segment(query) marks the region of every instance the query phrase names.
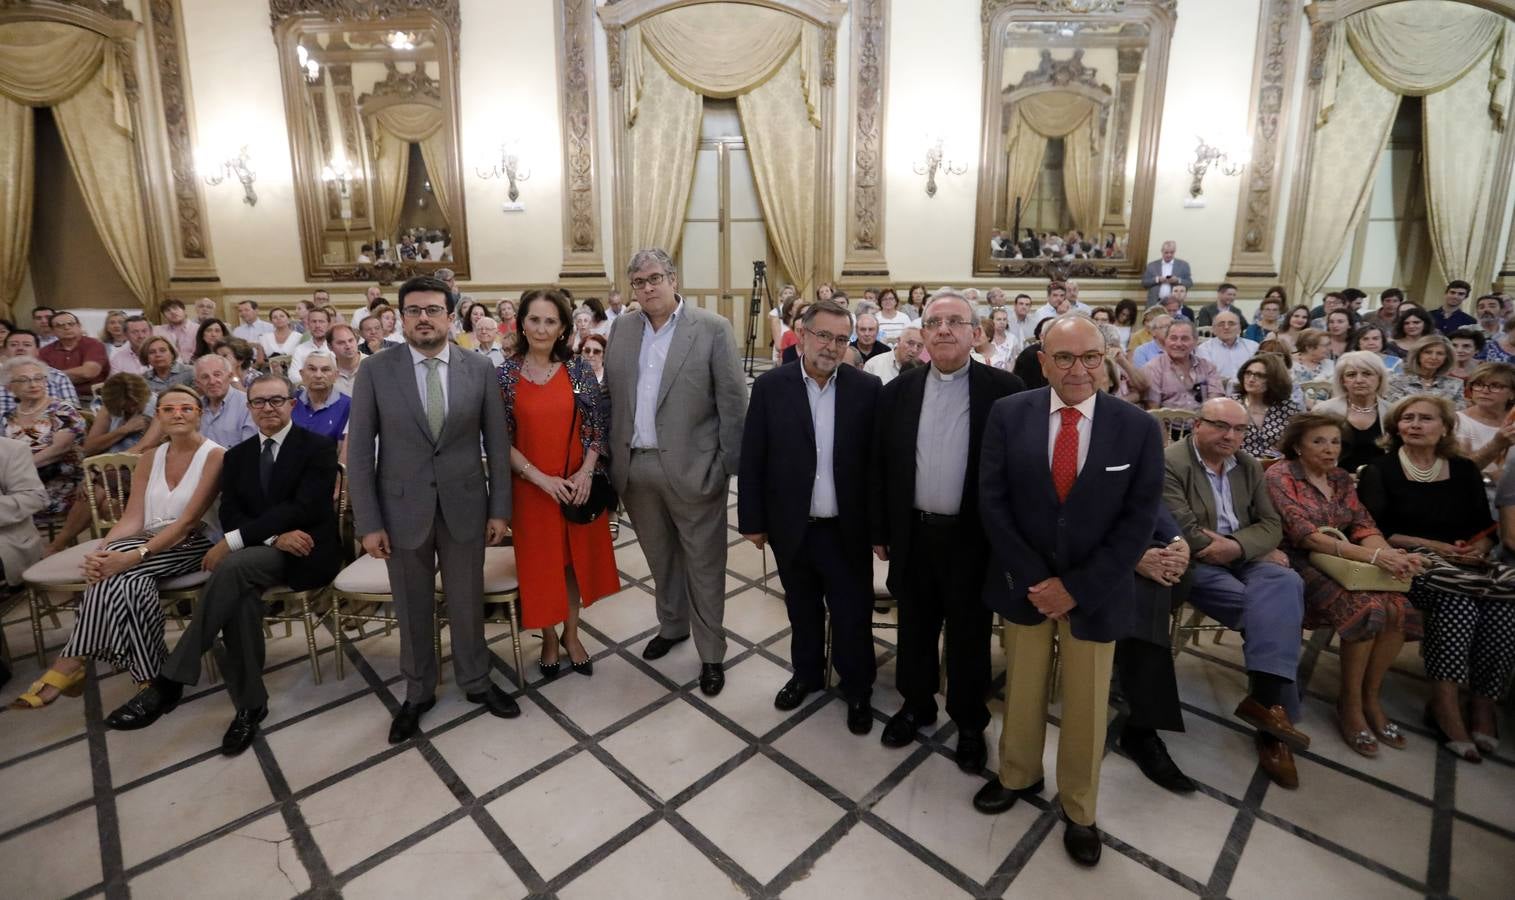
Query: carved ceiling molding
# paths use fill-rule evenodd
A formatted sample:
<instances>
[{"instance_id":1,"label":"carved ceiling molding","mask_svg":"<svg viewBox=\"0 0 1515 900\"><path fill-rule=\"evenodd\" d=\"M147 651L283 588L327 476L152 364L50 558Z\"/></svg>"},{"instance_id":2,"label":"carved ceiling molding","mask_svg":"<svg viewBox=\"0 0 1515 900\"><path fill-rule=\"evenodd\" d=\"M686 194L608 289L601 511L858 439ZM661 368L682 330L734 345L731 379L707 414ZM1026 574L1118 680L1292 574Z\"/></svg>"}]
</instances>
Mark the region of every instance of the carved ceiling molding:
<instances>
[{"instance_id":1,"label":"carved ceiling molding","mask_svg":"<svg viewBox=\"0 0 1515 900\"><path fill-rule=\"evenodd\" d=\"M457 36L461 28L460 0L269 0L271 27L276 28L283 19L304 14L314 14L332 22L380 22L387 19L424 14L441 20Z\"/></svg>"},{"instance_id":2,"label":"carved ceiling molding","mask_svg":"<svg viewBox=\"0 0 1515 900\"><path fill-rule=\"evenodd\" d=\"M1063 15L1093 17L1103 13L1115 13L1124 11L1129 4L1129 0L981 0L982 58L988 59L991 23L1000 10L1010 7L1017 7L1050 15ZM1145 5L1170 16L1175 12L1178 0L1147 0Z\"/></svg>"},{"instance_id":3,"label":"carved ceiling molding","mask_svg":"<svg viewBox=\"0 0 1515 900\"><path fill-rule=\"evenodd\" d=\"M1295 60L1296 34L1299 23L1299 7L1296 0L1264 0L1261 9L1252 85L1250 118L1252 135L1251 163L1243 173L1232 258L1227 275L1255 275L1261 277L1276 277L1278 270L1274 252L1279 186L1278 172L1283 149L1290 93L1290 80Z\"/></svg>"},{"instance_id":4,"label":"carved ceiling molding","mask_svg":"<svg viewBox=\"0 0 1515 900\"><path fill-rule=\"evenodd\" d=\"M358 100L359 107L367 107L371 100L383 98L397 102L424 102L438 106L442 105L441 83L437 80L430 78L421 67L402 73L393 61L385 61L386 78L374 85L372 91L361 94Z\"/></svg>"},{"instance_id":5,"label":"carved ceiling molding","mask_svg":"<svg viewBox=\"0 0 1515 900\"><path fill-rule=\"evenodd\" d=\"M203 200L195 170L194 147L191 131L190 112L183 67L182 42L179 19L174 0L150 0L149 13L151 17L159 87L166 131L178 238L178 253L185 259L204 260L207 256L203 231Z\"/></svg>"},{"instance_id":6,"label":"carved ceiling molding","mask_svg":"<svg viewBox=\"0 0 1515 900\"><path fill-rule=\"evenodd\" d=\"M563 211L563 236L564 252L560 276L600 279L606 277L601 247L595 152L595 111L593 93L593 0L558 0L557 9L560 39L558 46L559 92L564 174Z\"/></svg>"},{"instance_id":7,"label":"carved ceiling molding","mask_svg":"<svg viewBox=\"0 0 1515 900\"><path fill-rule=\"evenodd\" d=\"M1099 81L1097 70L1083 65L1084 49L1078 48L1073 50L1071 57L1063 60L1053 59L1050 50L1041 49L1038 67L1025 73L1020 82L1007 86L1005 94L1020 92L1033 88L1064 88L1076 85L1086 87L1094 91L1110 95L1110 89Z\"/></svg>"},{"instance_id":8,"label":"carved ceiling molding","mask_svg":"<svg viewBox=\"0 0 1515 900\"><path fill-rule=\"evenodd\" d=\"M849 173L849 231L842 276L854 271L888 272L883 256L884 188L884 146L883 142L888 56L888 24L889 0L855 0L853 7L852 34L855 114L852 141L853 164Z\"/></svg>"}]
</instances>

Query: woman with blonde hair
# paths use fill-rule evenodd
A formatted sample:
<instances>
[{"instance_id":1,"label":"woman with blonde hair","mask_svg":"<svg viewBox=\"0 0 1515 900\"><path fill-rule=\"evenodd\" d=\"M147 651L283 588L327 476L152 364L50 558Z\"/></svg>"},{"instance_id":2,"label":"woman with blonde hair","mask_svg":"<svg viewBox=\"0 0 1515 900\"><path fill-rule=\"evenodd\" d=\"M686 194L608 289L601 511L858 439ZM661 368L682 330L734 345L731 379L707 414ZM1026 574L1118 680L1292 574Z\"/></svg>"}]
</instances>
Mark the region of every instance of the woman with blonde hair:
<instances>
[{"instance_id":1,"label":"woman with blonde hair","mask_svg":"<svg viewBox=\"0 0 1515 900\"><path fill-rule=\"evenodd\" d=\"M1515 440L1515 425L1510 422L1511 411L1515 408L1515 366L1501 362L1485 362L1472 369L1465 382L1466 407L1457 412L1457 437L1464 454L1496 481L1501 475L1508 449Z\"/></svg>"},{"instance_id":2,"label":"woman with blonde hair","mask_svg":"<svg viewBox=\"0 0 1515 900\"><path fill-rule=\"evenodd\" d=\"M1344 421L1341 452L1338 464L1349 473L1354 473L1362 466L1385 454L1382 446L1383 422L1391 404L1386 395L1390 377L1380 355L1369 351L1351 351L1338 360L1332 378L1332 397L1316 406L1314 411L1337 416Z\"/></svg>"},{"instance_id":3,"label":"woman with blonde hair","mask_svg":"<svg viewBox=\"0 0 1515 900\"><path fill-rule=\"evenodd\" d=\"M1464 403L1464 381L1449 374L1454 362L1453 351L1449 340L1438 332L1422 338L1408 349L1402 374L1390 379L1387 397L1392 403L1414 394L1430 394L1448 399L1459 409Z\"/></svg>"}]
</instances>

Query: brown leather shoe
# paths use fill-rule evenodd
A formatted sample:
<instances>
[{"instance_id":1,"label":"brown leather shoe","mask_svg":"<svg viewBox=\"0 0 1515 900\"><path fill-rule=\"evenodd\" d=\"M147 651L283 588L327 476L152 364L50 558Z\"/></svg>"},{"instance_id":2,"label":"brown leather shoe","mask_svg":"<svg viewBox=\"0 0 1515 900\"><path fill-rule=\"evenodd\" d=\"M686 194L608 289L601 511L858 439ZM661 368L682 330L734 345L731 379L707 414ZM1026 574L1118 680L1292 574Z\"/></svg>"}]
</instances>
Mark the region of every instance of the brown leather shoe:
<instances>
[{"instance_id":1,"label":"brown leather shoe","mask_svg":"<svg viewBox=\"0 0 1515 900\"><path fill-rule=\"evenodd\" d=\"M1236 716L1261 731L1269 734L1288 745L1291 749L1303 751L1309 748L1311 741L1310 737L1297 729L1291 724L1282 706L1265 707L1254 698L1249 695L1242 700L1234 712Z\"/></svg>"},{"instance_id":2,"label":"brown leather shoe","mask_svg":"<svg viewBox=\"0 0 1515 900\"><path fill-rule=\"evenodd\" d=\"M1287 789L1297 789L1299 784L1298 776L1293 754L1289 747L1280 741L1266 739L1260 732L1256 737L1260 765L1273 783Z\"/></svg>"}]
</instances>

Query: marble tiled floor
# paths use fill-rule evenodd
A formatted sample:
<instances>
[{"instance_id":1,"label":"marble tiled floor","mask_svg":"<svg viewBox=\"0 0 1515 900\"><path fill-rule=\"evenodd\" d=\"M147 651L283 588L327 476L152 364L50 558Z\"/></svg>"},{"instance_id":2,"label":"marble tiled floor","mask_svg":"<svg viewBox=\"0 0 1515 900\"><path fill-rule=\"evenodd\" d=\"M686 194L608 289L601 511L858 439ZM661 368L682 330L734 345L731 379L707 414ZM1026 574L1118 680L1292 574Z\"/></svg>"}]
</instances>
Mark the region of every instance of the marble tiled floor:
<instances>
[{"instance_id":1,"label":"marble tiled floor","mask_svg":"<svg viewBox=\"0 0 1515 900\"><path fill-rule=\"evenodd\" d=\"M714 898L1177 897L1510 896L1515 854L1515 752L1474 767L1452 760L1417 724L1427 688L1413 647L1391 677L1390 709L1413 733L1409 749L1363 760L1341 745L1330 710L1338 669L1335 652L1307 641L1303 668L1310 690L1304 726L1316 740L1300 758L1301 790L1280 791L1258 770L1246 727L1229 717L1243 683L1237 635L1188 647L1177 663L1189 731L1167 738L1174 757L1203 787L1190 798L1155 789L1118 751L1107 756L1099 803L1107 850L1097 870L1077 870L1066 858L1051 796L1036 798L995 819L973 812L969 801L982 780L959 772L949 757L956 737L947 723L909 749L893 750L846 732L841 699L822 693L789 715L773 709L772 696L787 677L788 629L776 577L764 578L764 559L732 531L727 616L731 637L727 690L712 700L697 691L698 659L687 641L653 664L639 657L656 624L647 572L631 528L624 527L617 549L626 589L586 611L586 644L595 656L595 674L519 686L504 631L491 628L497 680L518 695L525 714L512 722L489 718L445 683L420 739L394 748L385 740L398 689L398 641L378 635L349 648L349 675L336 681L330 637L322 636L324 683L314 685L300 634L269 642L271 717L252 752L228 761L216 749L231 712L219 685L206 685L147 732L109 733L100 720L133 690L124 675L91 678L83 700L63 700L40 712L0 712L0 897L409 897ZM894 711L892 631L878 630L877 724ZM20 607L4 624L11 647L24 654L32 642ZM0 699L8 703L37 673L28 655ZM1048 782L1053 783L1055 727L1049 729ZM46 635L53 648L65 639L68 622ZM538 656L537 638L524 638L528 666Z\"/></svg>"}]
</instances>

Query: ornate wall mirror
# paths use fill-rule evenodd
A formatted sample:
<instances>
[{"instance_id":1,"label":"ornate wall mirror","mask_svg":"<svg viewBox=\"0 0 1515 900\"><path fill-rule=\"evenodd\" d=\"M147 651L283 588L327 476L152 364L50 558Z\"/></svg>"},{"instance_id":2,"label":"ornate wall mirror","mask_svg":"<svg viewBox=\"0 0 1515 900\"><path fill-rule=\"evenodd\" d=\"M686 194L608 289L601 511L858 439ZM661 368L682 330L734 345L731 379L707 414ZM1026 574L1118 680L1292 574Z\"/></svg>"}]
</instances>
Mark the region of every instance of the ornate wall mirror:
<instances>
[{"instance_id":1,"label":"ornate wall mirror","mask_svg":"<svg viewBox=\"0 0 1515 900\"><path fill-rule=\"evenodd\" d=\"M976 276L1122 277L1137 274L1144 263L1148 245L1155 159L1168 52L1174 20L1174 0L1132 0L1103 4L1105 12L1086 12L1090 5L1058 0L984 0L986 79L974 263Z\"/></svg>"},{"instance_id":2,"label":"ornate wall mirror","mask_svg":"<svg viewBox=\"0 0 1515 900\"><path fill-rule=\"evenodd\" d=\"M424 12L411 3L334 4L320 0L270 0L282 76L306 277L312 280L373 280L387 282L448 266L461 278L469 277L458 131L457 57L459 17L457 0L433 3Z\"/></svg>"}]
</instances>

